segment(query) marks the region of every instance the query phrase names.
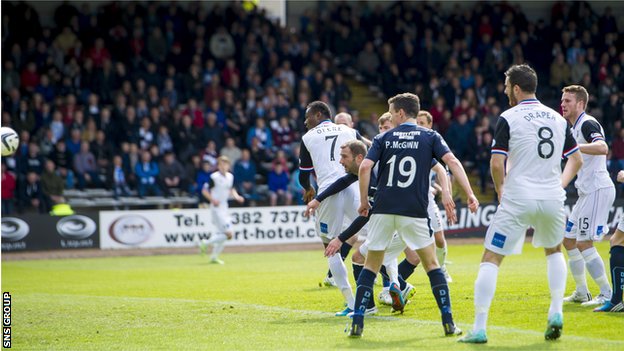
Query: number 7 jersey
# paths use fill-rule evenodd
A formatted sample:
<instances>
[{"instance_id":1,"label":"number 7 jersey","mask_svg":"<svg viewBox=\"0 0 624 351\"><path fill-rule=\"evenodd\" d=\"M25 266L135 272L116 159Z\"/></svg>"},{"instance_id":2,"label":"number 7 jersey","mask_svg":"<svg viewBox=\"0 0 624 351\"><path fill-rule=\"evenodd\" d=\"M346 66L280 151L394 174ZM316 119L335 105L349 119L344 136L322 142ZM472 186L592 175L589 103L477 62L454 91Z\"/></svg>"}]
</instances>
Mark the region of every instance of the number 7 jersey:
<instances>
[{"instance_id":1,"label":"number 7 jersey","mask_svg":"<svg viewBox=\"0 0 624 351\"><path fill-rule=\"evenodd\" d=\"M498 120L492 146L492 154L502 154L507 156L507 173L504 180L503 197L512 199L565 200L565 192L561 185L561 159L579 150L577 144L572 134L568 122L556 111L542 104L537 99L527 99L502 113Z\"/></svg>"},{"instance_id":2,"label":"number 7 jersey","mask_svg":"<svg viewBox=\"0 0 624 351\"><path fill-rule=\"evenodd\" d=\"M314 170L317 178L318 188L318 193L322 192L339 178L347 174L344 168L340 163L340 154L341 146L348 141L357 139L357 134L355 130L344 125L338 125L326 120L308 131L302 138L302 142L300 150L300 170L307 171Z\"/></svg>"}]
</instances>

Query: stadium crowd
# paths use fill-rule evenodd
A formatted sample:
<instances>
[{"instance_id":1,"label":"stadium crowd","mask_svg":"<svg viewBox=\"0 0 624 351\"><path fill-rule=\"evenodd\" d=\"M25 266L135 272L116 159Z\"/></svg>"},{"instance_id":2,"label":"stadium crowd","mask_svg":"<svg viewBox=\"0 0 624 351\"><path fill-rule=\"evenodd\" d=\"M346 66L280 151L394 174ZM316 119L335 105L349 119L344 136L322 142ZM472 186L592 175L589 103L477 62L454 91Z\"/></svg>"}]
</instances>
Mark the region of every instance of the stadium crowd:
<instances>
[{"instance_id":1,"label":"stadium crowd","mask_svg":"<svg viewBox=\"0 0 624 351\"><path fill-rule=\"evenodd\" d=\"M479 175L482 191L488 191L490 145L497 116L508 106L502 78L504 70L514 63L529 62L540 76L539 99L557 109L562 87L576 82L586 87L591 96L587 111L603 123L610 147L609 168L613 175L624 168L624 71L624 37L609 6L599 15L585 2L556 2L548 20L529 21L519 6L506 3L477 3L470 7L458 4L446 11L439 4L395 2L387 8L366 3L320 2L301 16L298 31L277 25L261 10L245 11L238 1L226 4L158 2L62 3L54 12L54 27L42 27L38 12L26 2L2 2L2 125L14 128L22 140L16 156L2 159L2 212L32 208L45 212L62 199L64 189L109 188L118 196L170 195L177 192L197 194L216 167L219 154L231 158L237 191L251 204L266 201L272 204L301 201L303 191L298 182L298 145L305 128L303 124L306 104L317 99L328 103L334 111L350 111L352 94L345 77L350 74L381 90L386 98L404 90L419 94L423 107L432 113L435 127L469 170ZM355 121L355 127L368 138L376 135L377 113ZM266 192L258 184L268 185Z\"/></svg>"}]
</instances>

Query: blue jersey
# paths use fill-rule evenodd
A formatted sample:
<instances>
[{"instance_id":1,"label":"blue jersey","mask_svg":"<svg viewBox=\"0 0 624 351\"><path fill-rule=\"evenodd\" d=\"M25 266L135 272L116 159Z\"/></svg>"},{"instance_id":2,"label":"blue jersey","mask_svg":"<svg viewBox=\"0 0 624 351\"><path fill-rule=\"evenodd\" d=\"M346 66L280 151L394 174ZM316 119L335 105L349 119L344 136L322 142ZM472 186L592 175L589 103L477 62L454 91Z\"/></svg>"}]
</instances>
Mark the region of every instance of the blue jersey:
<instances>
[{"instance_id":1,"label":"blue jersey","mask_svg":"<svg viewBox=\"0 0 624 351\"><path fill-rule=\"evenodd\" d=\"M411 123L404 123L399 126L375 137L366 158L378 163L377 188L374 204L372 210L372 214L390 214L421 218L427 218L428 214L429 173L435 159L439 160L450 151L445 141L437 132Z\"/></svg>"}]
</instances>

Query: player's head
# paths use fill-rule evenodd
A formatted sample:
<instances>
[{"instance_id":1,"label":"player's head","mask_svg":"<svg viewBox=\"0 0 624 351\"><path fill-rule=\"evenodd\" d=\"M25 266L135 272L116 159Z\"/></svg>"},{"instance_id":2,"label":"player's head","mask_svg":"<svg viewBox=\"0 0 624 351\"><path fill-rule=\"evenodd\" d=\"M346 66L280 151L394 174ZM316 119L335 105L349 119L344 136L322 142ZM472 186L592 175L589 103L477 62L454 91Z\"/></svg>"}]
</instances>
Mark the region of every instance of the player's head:
<instances>
[{"instance_id":1,"label":"player's head","mask_svg":"<svg viewBox=\"0 0 624 351\"><path fill-rule=\"evenodd\" d=\"M562 113L565 118L570 120L574 119L580 115L586 108L589 96L587 90L583 86L577 85L571 85L563 88L562 90L561 105Z\"/></svg>"},{"instance_id":2,"label":"player's head","mask_svg":"<svg viewBox=\"0 0 624 351\"><path fill-rule=\"evenodd\" d=\"M378 119L378 123L379 133L383 133L389 130L394 128L394 126L392 122L392 116L390 112L385 112L385 113L381 115Z\"/></svg>"},{"instance_id":3,"label":"player's head","mask_svg":"<svg viewBox=\"0 0 624 351\"><path fill-rule=\"evenodd\" d=\"M420 126L431 129L433 124L433 121L432 116L428 111L422 110L418 113L416 120L417 124Z\"/></svg>"},{"instance_id":4,"label":"player's head","mask_svg":"<svg viewBox=\"0 0 624 351\"><path fill-rule=\"evenodd\" d=\"M226 156L220 156L217 160L217 165L219 172L224 173L228 172L230 168L231 163L230 159Z\"/></svg>"},{"instance_id":5,"label":"player's head","mask_svg":"<svg viewBox=\"0 0 624 351\"><path fill-rule=\"evenodd\" d=\"M359 170L359 166L365 157L367 152L366 145L362 142L358 140L351 140L341 145L341 149L340 154L341 155L340 162L348 173L356 174L357 176Z\"/></svg>"},{"instance_id":6,"label":"player's head","mask_svg":"<svg viewBox=\"0 0 624 351\"><path fill-rule=\"evenodd\" d=\"M389 112L391 113L392 117L393 124L397 126L402 123L411 118L415 118L420 110L420 102L418 96L414 94L410 93L403 93L394 96L388 100L389 108Z\"/></svg>"},{"instance_id":7,"label":"player's head","mask_svg":"<svg viewBox=\"0 0 624 351\"><path fill-rule=\"evenodd\" d=\"M334 123L337 124L342 124L347 126L351 128L353 127L353 123L352 116L349 114L345 112L341 112L336 115L334 119Z\"/></svg>"},{"instance_id":8,"label":"player's head","mask_svg":"<svg viewBox=\"0 0 624 351\"><path fill-rule=\"evenodd\" d=\"M314 101L307 106L305 116L305 125L309 130L315 127L324 120L328 119L331 120L331 112L329 106L325 103L321 101Z\"/></svg>"},{"instance_id":9,"label":"player's head","mask_svg":"<svg viewBox=\"0 0 624 351\"><path fill-rule=\"evenodd\" d=\"M505 72L505 92L509 100L510 106L514 106L518 104L518 95L532 95L536 93L536 90L538 81L536 72L529 66L525 64L514 65Z\"/></svg>"}]
</instances>

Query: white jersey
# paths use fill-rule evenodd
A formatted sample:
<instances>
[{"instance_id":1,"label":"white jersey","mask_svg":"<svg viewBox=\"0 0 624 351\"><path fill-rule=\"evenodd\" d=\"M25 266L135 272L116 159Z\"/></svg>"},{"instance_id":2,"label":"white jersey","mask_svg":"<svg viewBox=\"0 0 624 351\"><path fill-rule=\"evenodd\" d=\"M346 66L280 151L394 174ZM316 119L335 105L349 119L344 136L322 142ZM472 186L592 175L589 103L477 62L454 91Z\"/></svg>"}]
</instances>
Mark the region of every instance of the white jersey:
<instances>
[{"instance_id":1,"label":"white jersey","mask_svg":"<svg viewBox=\"0 0 624 351\"><path fill-rule=\"evenodd\" d=\"M343 166L339 163L341 146L348 141L358 138L355 130L344 125L338 125L328 120L321 123L317 126L309 130L302 138L302 143L300 155L300 169L305 171L314 170L317 178L318 188L318 193L323 191L336 180L346 174Z\"/></svg>"},{"instance_id":2,"label":"white jersey","mask_svg":"<svg viewBox=\"0 0 624 351\"><path fill-rule=\"evenodd\" d=\"M591 155L582 153L583 164L577 175L575 185L580 193L587 194L603 188L615 187L607 170L607 160L606 155ZM582 112L572 128L572 132L577 144L588 144L600 140L605 140L604 135L604 131L602 127L595 118Z\"/></svg>"},{"instance_id":3,"label":"white jersey","mask_svg":"<svg viewBox=\"0 0 624 351\"><path fill-rule=\"evenodd\" d=\"M536 99L527 99L502 113L497 123L492 149L492 154L502 154L507 156L507 174L504 181L503 198L518 199L551 200L565 200L565 192L561 184L561 157L566 157L577 151L578 147L570 131L569 124L558 112L542 104Z\"/></svg>"},{"instance_id":4,"label":"white jersey","mask_svg":"<svg viewBox=\"0 0 624 351\"><path fill-rule=\"evenodd\" d=\"M213 205L212 209L218 211L226 211L228 208L228 201L233 185L234 178L232 174L228 172L224 175L217 171L210 175L210 184L206 183L203 187L209 187L211 197L218 201L219 205L215 208Z\"/></svg>"}]
</instances>

